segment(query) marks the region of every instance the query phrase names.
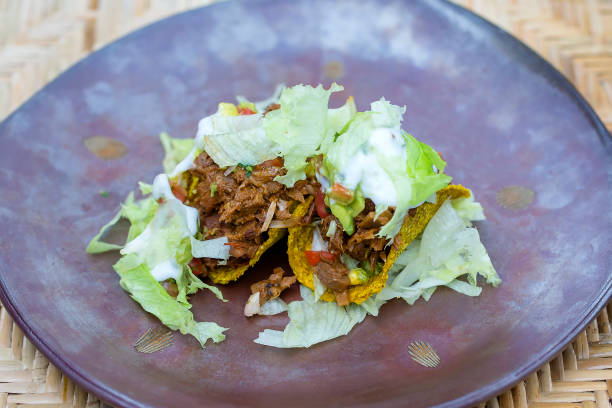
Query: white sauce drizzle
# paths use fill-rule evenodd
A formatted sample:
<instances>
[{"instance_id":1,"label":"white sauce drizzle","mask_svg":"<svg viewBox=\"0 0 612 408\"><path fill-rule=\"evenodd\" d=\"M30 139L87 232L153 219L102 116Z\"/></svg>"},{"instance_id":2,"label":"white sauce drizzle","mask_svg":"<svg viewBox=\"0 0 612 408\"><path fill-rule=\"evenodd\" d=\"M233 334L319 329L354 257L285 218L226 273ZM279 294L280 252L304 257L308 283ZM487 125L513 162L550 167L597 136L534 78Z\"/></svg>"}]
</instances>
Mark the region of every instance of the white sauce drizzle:
<instances>
[{"instance_id":1,"label":"white sauce drizzle","mask_svg":"<svg viewBox=\"0 0 612 408\"><path fill-rule=\"evenodd\" d=\"M177 280L182 272L182 267L173 259L169 259L165 261L160 263L153 268L150 273L157 281L162 282L166 280L172 278Z\"/></svg>"},{"instance_id":2,"label":"white sauce drizzle","mask_svg":"<svg viewBox=\"0 0 612 408\"><path fill-rule=\"evenodd\" d=\"M386 159L405 162L405 144L399 129L393 128L377 128L371 134L367 143L338 174L338 180L346 188L354 190L360 185L364 196L371 199L376 205L397 206L397 191L391 178L380 165L377 156L382 156Z\"/></svg>"}]
</instances>

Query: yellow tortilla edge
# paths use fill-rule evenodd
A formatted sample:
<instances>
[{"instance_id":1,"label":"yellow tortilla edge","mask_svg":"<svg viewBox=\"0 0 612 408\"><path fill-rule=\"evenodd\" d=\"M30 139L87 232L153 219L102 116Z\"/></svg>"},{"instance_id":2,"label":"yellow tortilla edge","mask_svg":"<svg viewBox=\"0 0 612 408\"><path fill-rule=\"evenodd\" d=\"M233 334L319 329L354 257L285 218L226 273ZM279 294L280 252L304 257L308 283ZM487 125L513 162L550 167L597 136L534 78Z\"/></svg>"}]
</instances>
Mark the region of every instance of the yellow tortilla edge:
<instances>
[{"instance_id":1,"label":"yellow tortilla edge","mask_svg":"<svg viewBox=\"0 0 612 408\"><path fill-rule=\"evenodd\" d=\"M388 273L393 264L399 256L424 229L429 221L446 200L470 196L470 191L461 185L450 185L436 192L436 203L426 202L417 207L414 215L406 218L398 234L398 245L391 248L381 272L363 284L352 286L348 289L350 302L358 304L363 302L373 295L381 291L387 283ZM310 250L314 228L310 226L289 227L288 248L289 263L299 282L314 291L314 278L313 269L303 251ZM298 217L304 216L310 204L305 202L296 208L295 213ZM335 296L332 291L328 289L322 295L320 299L329 302L335 301Z\"/></svg>"},{"instance_id":2,"label":"yellow tortilla edge","mask_svg":"<svg viewBox=\"0 0 612 408\"><path fill-rule=\"evenodd\" d=\"M272 229L268 230L268 238L264 243L260 245L255 254L248 263L236 268L224 267L222 266L208 273L208 277L214 284L225 284L238 279L251 267L255 265L263 254L286 234L286 228L282 228L280 229Z\"/></svg>"}]
</instances>

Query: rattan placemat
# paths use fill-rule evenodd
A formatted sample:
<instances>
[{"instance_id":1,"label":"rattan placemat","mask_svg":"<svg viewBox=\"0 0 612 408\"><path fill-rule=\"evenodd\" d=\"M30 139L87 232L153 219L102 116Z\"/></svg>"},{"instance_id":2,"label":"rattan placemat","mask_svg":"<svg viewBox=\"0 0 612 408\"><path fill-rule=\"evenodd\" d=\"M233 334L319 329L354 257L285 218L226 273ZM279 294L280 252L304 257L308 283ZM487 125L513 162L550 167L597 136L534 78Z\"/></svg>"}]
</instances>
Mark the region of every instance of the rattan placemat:
<instances>
[{"instance_id":1,"label":"rattan placemat","mask_svg":"<svg viewBox=\"0 0 612 408\"><path fill-rule=\"evenodd\" d=\"M0 121L47 82L89 52L128 32L155 20L186 9L210 3L212 0L62 0L0 0ZM612 130L612 0L454 0L460 4L484 16L520 38L552 63L571 80L593 106L608 128ZM612 335L609 315L612 311L611 302L567 348L550 362L499 396L479 405L492 408L535 407L563 408L578 407L609 407L612 390ZM49 362L28 340L6 311L0 304L0 407L105 407L96 397L77 386Z\"/></svg>"}]
</instances>

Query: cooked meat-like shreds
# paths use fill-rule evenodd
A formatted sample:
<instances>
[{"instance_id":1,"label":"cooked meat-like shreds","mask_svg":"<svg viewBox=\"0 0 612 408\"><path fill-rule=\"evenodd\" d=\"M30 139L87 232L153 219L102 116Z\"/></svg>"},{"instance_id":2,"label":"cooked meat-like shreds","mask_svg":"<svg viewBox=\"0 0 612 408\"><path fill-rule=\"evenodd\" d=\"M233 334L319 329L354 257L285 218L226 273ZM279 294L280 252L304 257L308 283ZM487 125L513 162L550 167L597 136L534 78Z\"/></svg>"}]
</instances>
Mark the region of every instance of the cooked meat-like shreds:
<instances>
[{"instance_id":1,"label":"cooked meat-like shreds","mask_svg":"<svg viewBox=\"0 0 612 408\"><path fill-rule=\"evenodd\" d=\"M319 262L314 268L314 272L322 284L333 291L338 305L343 306L349 303L348 289L351 284L348 275L350 271L340 260L341 254L346 254L359 261L368 261L371 270L375 270L377 262L385 262L387 257L386 238L376 236L380 230L393 216L394 208L387 209L376 217L375 204L369 199L365 199L365 207L354 219L355 232L351 235L345 234L340 221L332 214L322 219L320 226L321 234L328 243L328 251L337 257L333 262ZM327 234L333 221L336 225L335 233L328 238Z\"/></svg>"},{"instance_id":2,"label":"cooked meat-like shreds","mask_svg":"<svg viewBox=\"0 0 612 408\"><path fill-rule=\"evenodd\" d=\"M254 294L259 292L259 302L260 306L269 300L279 297L282 292L296 282L297 278L294 276L284 276L285 272L282 267L277 267L273 269L273 273L266 279L258 282L251 285L251 293Z\"/></svg>"},{"instance_id":3,"label":"cooked meat-like shreds","mask_svg":"<svg viewBox=\"0 0 612 408\"><path fill-rule=\"evenodd\" d=\"M369 199L365 199L365 207L354 219L355 232L350 236L344 233L342 225L337 218L332 215L327 216L322 220L320 228L322 236L329 241L328 250L331 253L339 256L345 253L351 257L359 261L368 261L372 269L379 260L383 262L386 260L387 250L384 249L387 243L387 239L376 235L384 225L388 223L393 216L394 208L390 208L384 211L377 217L375 217L375 204ZM326 236L332 221L336 223L336 228L335 233L330 237Z\"/></svg>"},{"instance_id":4,"label":"cooked meat-like shreds","mask_svg":"<svg viewBox=\"0 0 612 408\"><path fill-rule=\"evenodd\" d=\"M333 291L336 301L339 306L345 306L350 303L347 290L351 283L348 275L349 271L348 267L342 263L338 258L334 261L329 263L323 260L314 266L314 273L323 285Z\"/></svg>"},{"instance_id":5,"label":"cooked meat-like shreds","mask_svg":"<svg viewBox=\"0 0 612 408\"><path fill-rule=\"evenodd\" d=\"M303 202L306 195L313 194L318 186L313 178L299 181L290 189L273 179L278 176L286 174L281 157L248 168L238 166L230 172L219 167L206 152L202 152L194 162L195 167L188 171L186 182L189 188L187 195L186 204L199 209L202 234L208 239L226 236L230 247L230 257L226 264L231 267L243 265L250 259L267 237L267 232L261 231L270 205L274 200L277 204L273 216L273 220L288 220L291 216L291 211L296 202ZM204 276L220 262L216 259L202 258L193 264L199 264L193 272Z\"/></svg>"}]
</instances>

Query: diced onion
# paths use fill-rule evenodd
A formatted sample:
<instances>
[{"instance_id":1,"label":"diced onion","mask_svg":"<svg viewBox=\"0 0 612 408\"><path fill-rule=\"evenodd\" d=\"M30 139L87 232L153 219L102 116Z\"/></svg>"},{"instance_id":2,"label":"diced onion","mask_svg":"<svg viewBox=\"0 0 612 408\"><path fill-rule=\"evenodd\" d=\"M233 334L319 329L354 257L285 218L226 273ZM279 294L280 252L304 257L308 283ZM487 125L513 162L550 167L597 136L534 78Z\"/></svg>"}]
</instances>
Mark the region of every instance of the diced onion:
<instances>
[{"instance_id":1,"label":"diced onion","mask_svg":"<svg viewBox=\"0 0 612 408\"><path fill-rule=\"evenodd\" d=\"M327 237L332 237L335 235L337 226L335 220L332 220L329 225L328 230L326 234Z\"/></svg>"},{"instance_id":2,"label":"diced onion","mask_svg":"<svg viewBox=\"0 0 612 408\"><path fill-rule=\"evenodd\" d=\"M256 292L249 297L246 304L245 303L244 314L245 316L249 317L259 313L260 309L259 298L260 300L260 293Z\"/></svg>"},{"instance_id":3,"label":"diced onion","mask_svg":"<svg viewBox=\"0 0 612 408\"><path fill-rule=\"evenodd\" d=\"M273 229L276 228L287 228L292 227L298 224L298 219L294 218L289 218L291 219L283 220L274 220L270 223L269 228Z\"/></svg>"},{"instance_id":4,"label":"diced onion","mask_svg":"<svg viewBox=\"0 0 612 408\"><path fill-rule=\"evenodd\" d=\"M235 165L228 167L224 173L224 176L226 176L233 172L236 167L236 165Z\"/></svg>"},{"instance_id":5,"label":"diced onion","mask_svg":"<svg viewBox=\"0 0 612 408\"><path fill-rule=\"evenodd\" d=\"M314 229L312 243L311 251L328 251L328 246L327 242L324 241L321 235L318 227Z\"/></svg>"},{"instance_id":6,"label":"diced onion","mask_svg":"<svg viewBox=\"0 0 612 408\"><path fill-rule=\"evenodd\" d=\"M262 233L266 231L269 227L275 212L277 202L275 201L277 200L273 200L270 204L269 208L268 208L264 222L262 226L261 231Z\"/></svg>"},{"instance_id":7,"label":"diced onion","mask_svg":"<svg viewBox=\"0 0 612 408\"><path fill-rule=\"evenodd\" d=\"M279 198L277 205L277 206L281 211L285 211L283 210L287 209L288 203L287 201L280 199Z\"/></svg>"}]
</instances>

